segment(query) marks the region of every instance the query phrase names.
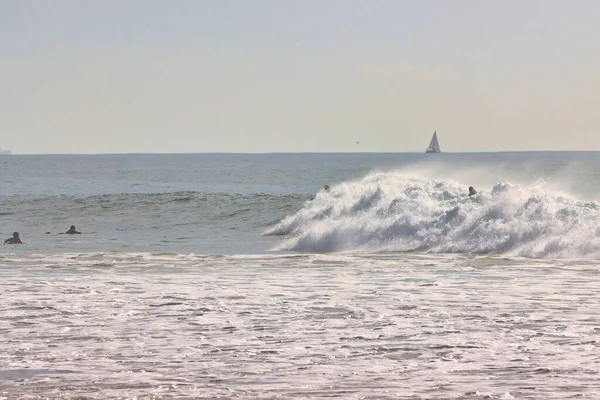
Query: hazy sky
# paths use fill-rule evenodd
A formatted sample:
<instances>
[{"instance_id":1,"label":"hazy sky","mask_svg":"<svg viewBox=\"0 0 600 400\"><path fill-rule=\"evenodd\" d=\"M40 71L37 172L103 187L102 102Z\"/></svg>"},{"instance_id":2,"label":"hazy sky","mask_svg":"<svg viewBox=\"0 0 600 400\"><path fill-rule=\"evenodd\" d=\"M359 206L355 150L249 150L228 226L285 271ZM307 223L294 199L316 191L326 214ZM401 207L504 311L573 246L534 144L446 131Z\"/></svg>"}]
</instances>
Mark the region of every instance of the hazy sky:
<instances>
[{"instance_id":1,"label":"hazy sky","mask_svg":"<svg viewBox=\"0 0 600 400\"><path fill-rule=\"evenodd\" d=\"M443 151L558 150L600 150L600 6L596 0L498 0L386 0L162 0L0 0L0 146L22 153L221 152L269 152L424 151L435 129Z\"/></svg>"}]
</instances>

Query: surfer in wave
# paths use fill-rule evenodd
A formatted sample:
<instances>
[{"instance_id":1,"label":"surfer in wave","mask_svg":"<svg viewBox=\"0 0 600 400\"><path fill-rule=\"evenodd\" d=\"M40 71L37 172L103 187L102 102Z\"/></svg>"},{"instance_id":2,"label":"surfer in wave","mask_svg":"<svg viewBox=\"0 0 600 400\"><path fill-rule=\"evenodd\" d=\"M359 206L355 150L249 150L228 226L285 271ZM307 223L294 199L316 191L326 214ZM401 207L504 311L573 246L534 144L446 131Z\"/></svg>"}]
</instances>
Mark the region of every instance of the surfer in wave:
<instances>
[{"instance_id":1,"label":"surfer in wave","mask_svg":"<svg viewBox=\"0 0 600 400\"><path fill-rule=\"evenodd\" d=\"M19 232L14 232L12 237L9 238L4 241L4 244L23 244L19 236Z\"/></svg>"},{"instance_id":2,"label":"surfer in wave","mask_svg":"<svg viewBox=\"0 0 600 400\"><path fill-rule=\"evenodd\" d=\"M468 196L472 196L476 194L477 194L477 192L474 188L473 186L469 186L469 191Z\"/></svg>"},{"instance_id":3,"label":"surfer in wave","mask_svg":"<svg viewBox=\"0 0 600 400\"><path fill-rule=\"evenodd\" d=\"M71 225L69 229L65 234L81 234L81 232L77 231L75 225Z\"/></svg>"}]
</instances>

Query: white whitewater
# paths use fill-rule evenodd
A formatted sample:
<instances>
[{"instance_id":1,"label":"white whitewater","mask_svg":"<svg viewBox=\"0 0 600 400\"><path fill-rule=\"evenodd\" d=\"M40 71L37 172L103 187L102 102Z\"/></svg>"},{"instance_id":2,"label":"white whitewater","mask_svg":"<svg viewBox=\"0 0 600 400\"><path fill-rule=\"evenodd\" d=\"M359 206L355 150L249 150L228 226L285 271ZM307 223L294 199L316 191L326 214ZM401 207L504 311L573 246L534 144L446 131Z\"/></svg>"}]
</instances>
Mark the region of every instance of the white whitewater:
<instances>
[{"instance_id":1,"label":"white whitewater","mask_svg":"<svg viewBox=\"0 0 600 400\"><path fill-rule=\"evenodd\" d=\"M401 255L359 256L328 255L240 256L204 256L130 253L0 256L3 291L0 295L0 398L7 399L240 399L541 399L598 398L598 304L600 297L597 265L499 259L490 257Z\"/></svg>"},{"instance_id":2,"label":"white whitewater","mask_svg":"<svg viewBox=\"0 0 600 400\"><path fill-rule=\"evenodd\" d=\"M364 178L333 186L330 191L320 193L295 214L288 217L266 234L287 235L277 249L310 252L358 251L363 252L408 252L493 254L537 258L600 258L600 203L596 201L583 201L554 191L542 182L527 186L499 183L490 188L478 188L478 195L468 197L468 185L452 181L442 181L406 176L399 172L372 173Z\"/></svg>"}]
</instances>

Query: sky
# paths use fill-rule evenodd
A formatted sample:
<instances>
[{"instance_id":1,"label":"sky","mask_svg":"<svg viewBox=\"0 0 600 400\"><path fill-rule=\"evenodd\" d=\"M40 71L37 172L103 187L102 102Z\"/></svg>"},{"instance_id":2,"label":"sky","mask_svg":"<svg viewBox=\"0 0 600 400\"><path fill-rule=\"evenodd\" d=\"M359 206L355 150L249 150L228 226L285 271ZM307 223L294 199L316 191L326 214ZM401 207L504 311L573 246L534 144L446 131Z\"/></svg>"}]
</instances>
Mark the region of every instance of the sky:
<instances>
[{"instance_id":1,"label":"sky","mask_svg":"<svg viewBox=\"0 0 600 400\"><path fill-rule=\"evenodd\" d=\"M293 0L0 0L0 146L19 154L74 153L335 152L423 152L435 130L443 152L546 150L600 150L600 8L595 0Z\"/></svg>"}]
</instances>

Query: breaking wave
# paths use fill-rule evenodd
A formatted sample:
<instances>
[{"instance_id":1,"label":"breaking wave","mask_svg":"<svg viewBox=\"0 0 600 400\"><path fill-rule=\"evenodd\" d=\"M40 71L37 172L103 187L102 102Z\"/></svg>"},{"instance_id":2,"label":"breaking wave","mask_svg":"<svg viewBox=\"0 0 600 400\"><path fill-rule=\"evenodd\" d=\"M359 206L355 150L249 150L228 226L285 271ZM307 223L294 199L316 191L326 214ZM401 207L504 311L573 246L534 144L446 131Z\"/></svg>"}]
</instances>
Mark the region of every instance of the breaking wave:
<instances>
[{"instance_id":1,"label":"breaking wave","mask_svg":"<svg viewBox=\"0 0 600 400\"><path fill-rule=\"evenodd\" d=\"M285 235L276 249L309 252L359 251L374 252L409 252L493 254L536 258L600 258L600 202L579 200L567 194L556 191L542 181L527 186L501 182L488 189L478 186L479 194L468 197L468 185L454 181L433 180L406 176L399 172L371 173L363 179L343 183L331 188L329 192L321 192L311 201L307 201L302 208L268 230L265 235Z\"/></svg>"}]
</instances>

